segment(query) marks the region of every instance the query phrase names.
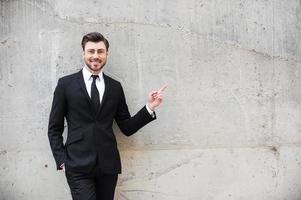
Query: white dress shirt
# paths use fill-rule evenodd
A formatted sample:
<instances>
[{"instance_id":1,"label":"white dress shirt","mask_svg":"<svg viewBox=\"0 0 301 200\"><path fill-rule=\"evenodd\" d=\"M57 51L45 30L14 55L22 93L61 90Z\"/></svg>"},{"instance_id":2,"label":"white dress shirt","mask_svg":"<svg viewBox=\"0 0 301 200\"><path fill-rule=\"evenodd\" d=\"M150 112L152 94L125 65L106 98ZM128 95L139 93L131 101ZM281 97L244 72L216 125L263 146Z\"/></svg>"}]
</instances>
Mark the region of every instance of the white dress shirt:
<instances>
[{"instance_id":1,"label":"white dress shirt","mask_svg":"<svg viewBox=\"0 0 301 200\"><path fill-rule=\"evenodd\" d=\"M89 96L91 97L91 87L93 80L94 79L90 76L94 75L88 70L86 66L85 66L82 71L85 84L86 88L87 91ZM97 89L99 93L99 95L100 103L101 103L103 96L105 88L105 84L104 82L103 75L102 71L98 74L99 78L97 78L95 82Z\"/></svg>"}]
</instances>

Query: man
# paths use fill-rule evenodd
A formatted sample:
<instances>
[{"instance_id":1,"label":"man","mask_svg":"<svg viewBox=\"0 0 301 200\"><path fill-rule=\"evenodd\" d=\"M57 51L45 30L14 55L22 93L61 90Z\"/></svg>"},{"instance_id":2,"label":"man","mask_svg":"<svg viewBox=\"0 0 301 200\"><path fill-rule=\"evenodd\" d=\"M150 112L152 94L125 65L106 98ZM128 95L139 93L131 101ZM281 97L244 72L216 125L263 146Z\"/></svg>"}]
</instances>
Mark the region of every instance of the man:
<instances>
[{"instance_id":1,"label":"man","mask_svg":"<svg viewBox=\"0 0 301 200\"><path fill-rule=\"evenodd\" d=\"M73 200L113 200L118 174L121 173L121 162L116 140L112 128L113 120L115 120L123 133L128 136L133 134L142 127L156 118L154 110L160 105L163 99L162 92L166 86L157 91L150 92L148 96L148 103L135 115L131 117L126 102L123 90L121 84L117 81L104 74L102 70L106 63L108 55L109 43L99 32L92 32L84 36L82 40L83 56L85 66L78 72L59 79L54 94L52 106L49 119L48 134L50 144L56 163L58 170L65 170L66 176L71 192ZM68 136L65 144L63 144L64 118L67 120Z\"/></svg>"}]
</instances>

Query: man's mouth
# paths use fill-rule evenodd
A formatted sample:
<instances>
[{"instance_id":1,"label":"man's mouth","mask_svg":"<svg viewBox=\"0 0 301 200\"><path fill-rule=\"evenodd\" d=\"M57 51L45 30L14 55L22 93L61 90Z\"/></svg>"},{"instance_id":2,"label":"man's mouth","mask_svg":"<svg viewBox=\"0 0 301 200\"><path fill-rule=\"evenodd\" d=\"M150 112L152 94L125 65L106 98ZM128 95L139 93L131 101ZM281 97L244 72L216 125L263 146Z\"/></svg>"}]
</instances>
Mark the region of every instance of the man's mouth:
<instances>
[{"instance_id":1,"label":"man's mouth","mask_svg":"<svg viewBox=\"0 0 301 200\"><path fill-rule=\"evenodd\" d=\"M92 65L96 65L101 63L101 61L99 60L92 60L90 61Z\"/></svg>"}]
</instances>

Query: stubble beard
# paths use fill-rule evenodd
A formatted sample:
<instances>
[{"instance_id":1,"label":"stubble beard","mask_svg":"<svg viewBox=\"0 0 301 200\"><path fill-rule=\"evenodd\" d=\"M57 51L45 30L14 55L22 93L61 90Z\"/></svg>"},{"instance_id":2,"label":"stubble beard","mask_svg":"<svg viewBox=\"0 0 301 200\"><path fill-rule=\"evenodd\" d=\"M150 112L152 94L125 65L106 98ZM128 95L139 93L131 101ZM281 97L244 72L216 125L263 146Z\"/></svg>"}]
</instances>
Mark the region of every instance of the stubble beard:
<instances>
[{"instance_id":1,"label":"stubble beard","mask_svg":"<svg viewBox=\"0 0 301 200\"><path fill-rule=\"evenodd\" d=\"M89 68L92 73L95 72L95 73L99 73L105 65L106 63L106 62L102 60L98 60L97 62L99 62L100 66L100 67L96 69L92 66L93 65L85 61L86 66Z\"/></svg>"}]
</instances>

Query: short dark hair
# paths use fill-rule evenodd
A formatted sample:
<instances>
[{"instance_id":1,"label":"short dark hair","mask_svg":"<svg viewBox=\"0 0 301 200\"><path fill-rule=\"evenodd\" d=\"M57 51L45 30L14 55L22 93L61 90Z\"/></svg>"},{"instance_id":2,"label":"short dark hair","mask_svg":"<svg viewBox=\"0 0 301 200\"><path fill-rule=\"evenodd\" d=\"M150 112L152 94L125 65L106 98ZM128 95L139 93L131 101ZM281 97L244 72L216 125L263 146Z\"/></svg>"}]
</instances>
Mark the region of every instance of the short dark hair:
<instances>
[{"instance_id":1,"label":"short dark hair","mask_svg":"<svg viewBox=\"0 0 301 200\"><path fill-rule=\"evenodd\" d=\"M110 49L109 48L109 43L108 41L101 33L97 32L91 32L83 36L81 44L84 52L85 48L85 46L87 42L91 41L92 42L102 42L100 41L104 42L105 46L106 46L106 50Z\"/></svg>"}]
</instances>

